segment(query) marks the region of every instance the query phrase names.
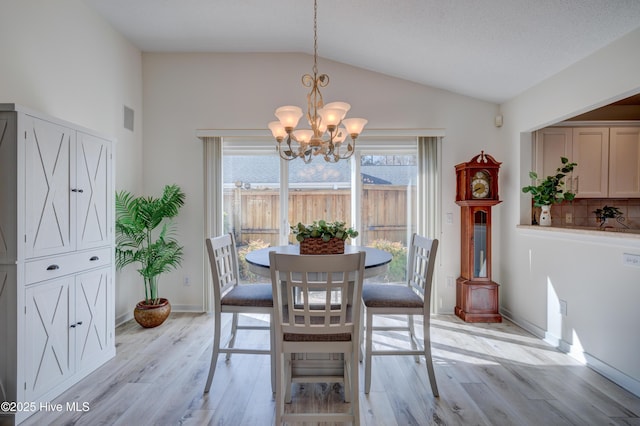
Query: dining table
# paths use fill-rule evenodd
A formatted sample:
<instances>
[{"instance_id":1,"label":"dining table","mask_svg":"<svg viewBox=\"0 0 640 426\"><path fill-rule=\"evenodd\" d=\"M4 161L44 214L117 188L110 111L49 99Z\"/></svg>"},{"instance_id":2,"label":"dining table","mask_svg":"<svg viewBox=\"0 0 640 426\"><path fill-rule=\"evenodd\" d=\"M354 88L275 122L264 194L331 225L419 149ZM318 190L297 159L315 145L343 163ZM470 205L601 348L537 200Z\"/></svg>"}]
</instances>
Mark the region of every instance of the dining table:
<instances>
[{"instance_id":1,"label":"dining table","mask_svg":"<svg viewBox=\"0 0 640 426\"><path fill-rule=\"evenodd\" d=\"M246 260L250 271L258 275L266 277L270 277L269 252L273 251L283 254L291 254L305 256L300 254L300 246L291 244L263 248L249 252L246 256ZM345 245L345 253L356 253L360 251L366 251L364 279L382 275L386 272L393 256L389 252L371 247L351 245Z\"/></svg>"},{"instance_id":2,"label":"dining table","mask_svg":"<svg viewBox=\"0 0 640 426\"><path fill-rule=\"evenodd\" d=\"M340 354L323 354L302 353L293 355L291 359L293 375L314 376L334 376L343 374L344 363ZM366 251L364 278L371 278L386 273L393 257L390 253L383 250L365 246L345 245L345 253L356 253L360 251ZM260 276L270 277L269 252L274 251L278 253L291 254L305 256L300 254L299 245L282 245L257 249L246 254L246 259L250 271Z\"/></svg>"}]
</instances>

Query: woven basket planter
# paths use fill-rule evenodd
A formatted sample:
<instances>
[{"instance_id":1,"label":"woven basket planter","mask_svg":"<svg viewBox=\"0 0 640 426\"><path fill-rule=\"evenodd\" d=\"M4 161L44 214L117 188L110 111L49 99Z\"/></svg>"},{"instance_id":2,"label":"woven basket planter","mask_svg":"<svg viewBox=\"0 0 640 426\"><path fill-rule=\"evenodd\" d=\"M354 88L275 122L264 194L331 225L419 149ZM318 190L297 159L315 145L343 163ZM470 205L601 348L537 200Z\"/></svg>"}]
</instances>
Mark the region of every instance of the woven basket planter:
<instances>
[{"instance_id":1,"label":"woven basket planter","mask_svg":"<svg viewBox=\"0 0 640 426\"><path fill-rule=\"evenodd\" d=\"M338 238L333 238L326 242L321 239L323 238L307 238L300 242L300 254L343 254L345 250L345 241Z\"/></svg>"}]
</instances>

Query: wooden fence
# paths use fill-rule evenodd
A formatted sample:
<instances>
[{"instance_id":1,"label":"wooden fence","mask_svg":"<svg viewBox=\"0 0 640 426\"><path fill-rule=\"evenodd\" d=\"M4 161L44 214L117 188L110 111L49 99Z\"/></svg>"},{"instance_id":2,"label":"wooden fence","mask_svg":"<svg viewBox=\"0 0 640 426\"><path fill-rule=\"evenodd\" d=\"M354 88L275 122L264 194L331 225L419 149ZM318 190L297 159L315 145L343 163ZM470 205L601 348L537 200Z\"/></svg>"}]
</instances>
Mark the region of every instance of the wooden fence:
<instances>
[{"instance_id":1,"label":"wooden fence","mask_svg":"<svg viewBox=\"0 0 640 426\"><path fill-rule=\"evenodd\" d=\"M225 214L225 228L234 232L238 243L242 245L259 239L271 245L278 245L280 208L279 201L279 191L275 189L259 190L235 188L224 192ZM407 223L415 224L415 218L412 211L411 218L407 218L407 197L415 201L415 187L408 188L404 186L382 185L363 185L362 205L362 231L360 244L367 245L378 239L401 242L405 247L407 243ZM321 189L317 190L311 189L293 190L289 192L289 204L288 221L294 225L299 222L308 223L322 219L329 221L340 220L352 225L350 188L334 190Z\"/></svg>"}]
</instances>

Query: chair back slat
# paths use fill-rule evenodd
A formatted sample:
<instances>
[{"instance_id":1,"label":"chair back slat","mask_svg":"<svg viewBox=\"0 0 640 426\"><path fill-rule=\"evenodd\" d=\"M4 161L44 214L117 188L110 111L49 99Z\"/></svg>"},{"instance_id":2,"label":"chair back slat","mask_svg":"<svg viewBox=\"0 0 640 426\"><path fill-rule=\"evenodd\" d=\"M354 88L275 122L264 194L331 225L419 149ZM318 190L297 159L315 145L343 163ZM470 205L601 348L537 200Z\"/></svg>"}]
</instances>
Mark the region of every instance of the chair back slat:
<instances>
[{"instance_id":1,"label":"chair back slat","mask_svg":"<svg viewBox=\"0 0 640 426\"><path fill-rule=\"evenodd\" d=\"M270 252L270 260L275 311L275 324L280 326L283 333L304 334L325 334L352 333L359 324L359 313L363 277L365 252L351 254L329 255L293 255Z\"/></svg>"},{"instance_id":2,"label":"chair back slat","mask_svg":"<svg viewBox=\"0 0 640 426\"><path fill-rule=\"evenodd\" d=\"M238 284L239 273L235 240L233 234L225 234L225 235L213 238L206 238L207 249L210 262L213 281L214 300L218 301L229 291Z\"/></svg>"},{"instance_id":3,"label":"chair back slat","mask_svg":"<svg viewBox=\"0 0 640 426\"><path fill-rule=\"evenodd\" d=\"M424 300L426 305L429 298L430 300L433 273L435 265L435 261L438 244L438 240L434 240L428 239L417 234L413 234L411 244L409 249L408 282L409 286Z\"/></svg>"}]
</instances>

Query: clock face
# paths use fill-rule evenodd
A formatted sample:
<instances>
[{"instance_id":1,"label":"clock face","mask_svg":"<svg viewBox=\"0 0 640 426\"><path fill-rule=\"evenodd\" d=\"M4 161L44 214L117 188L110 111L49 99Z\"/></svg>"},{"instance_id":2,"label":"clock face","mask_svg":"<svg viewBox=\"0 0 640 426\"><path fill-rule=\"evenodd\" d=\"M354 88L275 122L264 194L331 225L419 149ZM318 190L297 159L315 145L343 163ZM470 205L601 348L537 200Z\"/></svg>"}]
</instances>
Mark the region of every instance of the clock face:
<instances>
[{"instance_id":1,"label":"clock face","mask_svg":"<svg viewBox=\"0 0 640 426\"><path fill-rule=\"evenodd\" d=\"M485 172L479 171L473 177L471 183L472 197L477 199L481 199L489 197L489 180L488 176Z\"/></svg>"}]
</instances>

